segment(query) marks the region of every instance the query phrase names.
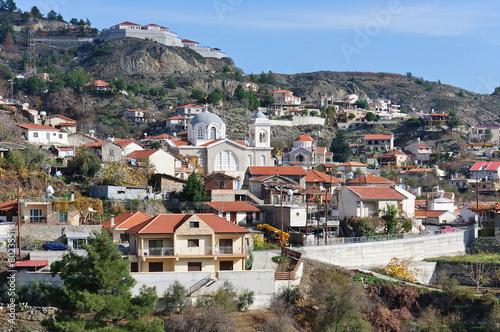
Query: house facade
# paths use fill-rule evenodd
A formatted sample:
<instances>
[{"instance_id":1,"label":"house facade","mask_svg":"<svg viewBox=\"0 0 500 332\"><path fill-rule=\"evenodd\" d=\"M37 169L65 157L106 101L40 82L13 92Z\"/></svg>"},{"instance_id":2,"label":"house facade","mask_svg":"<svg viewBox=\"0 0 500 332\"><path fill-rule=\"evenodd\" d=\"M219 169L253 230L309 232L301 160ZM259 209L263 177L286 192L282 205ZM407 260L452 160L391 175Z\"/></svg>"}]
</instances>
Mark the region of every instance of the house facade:
<instances>
[{"instance_id":1,"label":"house facade","mask_svg":"<svg viewBox=\"0 0 500 332\"><path fill-rule=\"evenodd\" d=\"M152 217L146 214L139 211L132 211L123 213L117 216L113 216L109 219L105 221L101 224L104 229L112 236L113 242L129 242L129 234L124 233L130 228L136 226L147 220L151 219Z\"/></svg>"},{"instance_id":2,"label":"house facade","mask_svg":"<svg viewBox=\"0 0 500 332\"><path fill-rule=\"evenodd\" d=\"M175 108L175 116L178 116L185 117L185 121L189 121L195 116L198 114L202 113L206 108L206 107L194 104L189 104L181 106Z\"/></svg>"},{"instance_id":3,"label":"house facade","mask_svg":"<svg viewBox=\"0 0 500 332\"><path fill-rule=\"evenodd\" d=\"M261 222L261 211L259 208L247 201L229 201L221 202L213 201L211 202L206 202L204 205L204 211L208 213L213 213L235 224L242 225L250 225Z\"/></svg>"},{"instance_id":4,"label":"house facade","mask_svg":"<svg viewBox=\"0 0 500 332\"><path fill-rule=\"evenodd\" d=\"M161 214L129 229L126 233L130 235L130 259L132 272L193 272L197 271L214 272L231 270L240 271L245 270L245 260L248 256L250 247L244 236L250 233L245 229L213 214Z\"/></svg>"},{"instance_id":5,"label":"house facade","mask_svg":"<svg viewBox=\"0 0 500 332\"><path fill-rule=\"evenodd\" d=\"M66 132L70 135L76 133L77 125L77 121L61 115L51 115L53 116L48 116L40 119L42 125L46 125Z\"/></svg>"},{"instance_id":6,"label":"house facade","mask_svg":"<svg viewBox=\"0 0 500 332\"><path fill-rule=\"evenodd\" d=\"M394 149L394 137L391 133L390 135L365 135L365 153L372 151L389 151Z\"/></svg>"},{"instance_id":7,"label":"house facade","mask_svg":"<svg viewBox=\"0 0 500 332\"><path fill-rule=\"evenodd\" d=\"M43 125L27 124L19 124L18 126L21 130L22 134L27 142L34 145L68 145L68 133L64 131L48 126Z\"/></svg>"},{"instance_id":8,"label":"house facade","mask_svg":"<svg viewBox=\"0 0 500 332\"><path fill-rule=\"evenodd\" d=\"M123 114L124 118L132 121L133 122L149 122L150 118L147 116L149 115L148 110L128 109L123 112Z\"/></svg>"},{"instance_id":9,"label":"house facade","mask_svg":"<svg viewBox=\"0 0 500 332\"><path fill-rule=\"evenodd\" d=\"M414 156L415 154L415 159L421 162L428 162L432 153L432 149L429 145L422 143L421 143L419 139L418 142L407 145L404 149L405 150L411 152Z\"/></svg>"},{"instance_id":10,"label":"house facade","mask_svg":"<svg viewBox=\"0 0 500 332\"><path fill-rule=\"evenodd\" d=\"M161 149L156 150L141 150L133 152L126 156L125 158L131 162L133 161L135 166L148 166L153 168L155 174L165 174L175 176L175 169L181 166L181 162L176 157L169 153Z\"/></svg>"},{"instance_id":11,"label":"house facade","mask_svg":"<svg viewBox=\"0 0 500 332\"><path fill-rule=\"evenodd\" d=\"M469 136L471 139L480 142L482 142L486 140L485 134L486 135L488 129L491 131L492 137L488 142L497 144L500 143L500 126L496 125L476 125L471 127L469 132Z\"/></svg>"}]
</instances>

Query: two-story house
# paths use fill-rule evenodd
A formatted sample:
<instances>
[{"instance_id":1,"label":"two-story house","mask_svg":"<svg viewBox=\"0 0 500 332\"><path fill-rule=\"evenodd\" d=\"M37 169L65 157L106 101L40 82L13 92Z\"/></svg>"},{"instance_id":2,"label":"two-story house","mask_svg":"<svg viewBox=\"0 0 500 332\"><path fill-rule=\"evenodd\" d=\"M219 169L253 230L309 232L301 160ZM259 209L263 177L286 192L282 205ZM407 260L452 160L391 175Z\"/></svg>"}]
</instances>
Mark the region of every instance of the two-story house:
<instances>
[{"instance_id":1,"label":"two-story house","mask_svg":"<svg viewBox=\"0 0 500 332\"><path fill-rule=\"evenodd\" d=\"M415 155L415 159L421 162L429 162L432 151L432 147L428 145L423 143L418 138L417 143L413 143L408 145L403 149L407 151L408 151Z\"/></svg>"},{"instance_id":2,"label":"two-story house","mask_svg":"<svg viewBox=\"0 0 500 332\"><path fill-rule=\"evenodd\" d=\"M377 134L373 135L365 135L365 153L367 153L371 151L381 151L379 150L389 151L394 149L394 137L392 134L386 135Z\"/></svg>"},{"instance_id":3,"label":"two-story house","mask_svg":"<svg viewBox=\"0 0 500 332\"><path fill-rule=\"evenodd\" d=\"M161 214L125 231L129 235L131 272L187 272L192 271L215 272L227 270L234 270L243 271L245 267L245 259L248 258L250 239L245 237L249 231L214 214Z\"/></svg>"},{"instance_id":4,"label":"two-story house","mask_svg":"<svg viewBox=\"0 0 500 332\"><path fill-rule=\"evenodd\" d=\"M123 112L124 119L125 118L134 122L147 122L151 119L148 116L148 110L128 109Z\"/></svg>"},{"instance_id":5,"label":"two-story house","mask_svg":"<svg viewBox=\"0 0 500 332\"><path fill-rule=\"evenodd\" d=\"M77 125L77 121L61 115L51 115L40 119L43 125L46 125L60 130L65 131L69 134L73 134L76 133Z\"/></svg>"},{"instance_id":6,"label":"two-story house","mask_svg":"<svg viewBox=\"0 0 500 332\"><path fill-rule=\"evenodd\" d=\"M49 126L32 124L18 124L18 126L21 130L22 134L27 142L31 144L38 145L68 145L68 133L59 129L54 128Z\"/></svg>"},{"instance_id":7,"label":"two-story house","mask_svg":"<svg viewBox=\"0 0 500 332\"><path fill-rule=\"evenodd\" d=\"M470 128L469 137L470 135L471 140L475 140L476 141L481 142L486 140L485 136L486 134L488 129L491 131L492 137L488 142L495 143L499 143L500 141L500 126L496 125L475 125Z\"/></svg>"},{"instance_id":8,"label":"two-story house","mask_svg":"<svg viewBox=\"0 0 500 332\"><path fill-rule=\"evenodd\" d=\"M476 162L470 169L472 179L487 180L494 181L498 181L500 177L500 162Z\"/></svg>"},{"instance_id":9,"label":"two-story house","mask_svg":"<svg viewBox=\"0 0 500 332\"><path fill-rule=\"evenodd\" d=\"M188 122L196 115L202 113L205 109L205 107L203 106L198 105L194 104L188 104L186 105L180 106L175 108L175 116L181 116L186 118L185 121Z\"/></svg>"}]
</instances>

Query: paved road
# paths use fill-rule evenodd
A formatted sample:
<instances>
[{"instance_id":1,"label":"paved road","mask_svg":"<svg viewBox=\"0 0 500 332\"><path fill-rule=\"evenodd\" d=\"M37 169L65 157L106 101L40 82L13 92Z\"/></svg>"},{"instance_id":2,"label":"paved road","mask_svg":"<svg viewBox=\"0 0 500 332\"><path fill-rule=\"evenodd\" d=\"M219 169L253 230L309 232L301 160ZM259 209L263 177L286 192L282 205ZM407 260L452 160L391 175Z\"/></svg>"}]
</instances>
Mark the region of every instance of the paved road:
<instances>
[{"instance_id":1,"label":"paved road","mask_svg":"<svg viewBox=\"0 0 500 332\"><path fill-rule=\"evenodd\" d=\"M280 250L259 250L251 252L253 253L254 259L252 267L252 270L275 270L277 265L277 264L272 261L272 257L279 255L280 255Z\"/></svg>"}]
</instances>

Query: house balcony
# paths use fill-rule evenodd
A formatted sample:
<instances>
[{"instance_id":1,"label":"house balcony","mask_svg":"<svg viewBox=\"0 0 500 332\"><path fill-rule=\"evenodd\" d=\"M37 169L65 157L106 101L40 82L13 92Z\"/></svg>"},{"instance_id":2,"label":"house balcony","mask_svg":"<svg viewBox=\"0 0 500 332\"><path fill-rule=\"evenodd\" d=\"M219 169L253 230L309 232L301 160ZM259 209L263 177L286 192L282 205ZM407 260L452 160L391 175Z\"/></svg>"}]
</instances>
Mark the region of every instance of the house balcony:
<instances>
[{"instance_id":1,"label":"house balcony","mask_svg":"<svg viewBox=\"0 0 500 332\"><path fill-rule=\"evenodd\" d=\"M144 249L138 249L137 252L139 257L169 257L173 258L186 257L197 257L204 256L202 257L229 256L246 256L251 252L251 247L247 246L243 247L235 247L229 246L227 247L163 247Z\"/></svg>"}]
</instances>

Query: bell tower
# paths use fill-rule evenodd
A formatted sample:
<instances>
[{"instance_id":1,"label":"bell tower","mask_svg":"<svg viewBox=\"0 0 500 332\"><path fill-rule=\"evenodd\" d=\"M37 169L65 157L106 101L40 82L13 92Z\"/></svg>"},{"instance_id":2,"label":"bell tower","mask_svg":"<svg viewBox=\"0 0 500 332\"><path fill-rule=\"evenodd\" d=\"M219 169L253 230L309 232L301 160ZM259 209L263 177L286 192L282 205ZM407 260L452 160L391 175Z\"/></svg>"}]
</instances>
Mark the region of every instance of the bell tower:
<instances>
[{"instance_id":1,"label":"bell tower","mask_svg":"<svg viewBox=\"0 0 500 332\"><path fill-rule=\"evenodd\" d=\"M270 142L271 126L266 116L262 113L259 110L253 117L249 124L248 123L249 129L249 147L270 147Z\"/></svg>"}]
</instances>

